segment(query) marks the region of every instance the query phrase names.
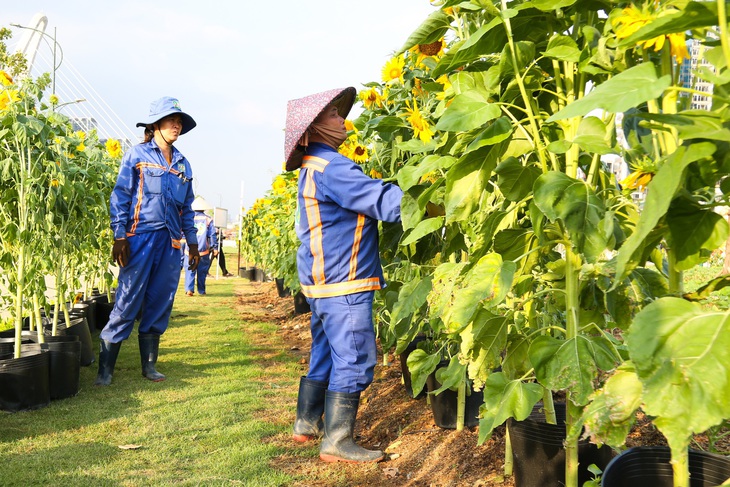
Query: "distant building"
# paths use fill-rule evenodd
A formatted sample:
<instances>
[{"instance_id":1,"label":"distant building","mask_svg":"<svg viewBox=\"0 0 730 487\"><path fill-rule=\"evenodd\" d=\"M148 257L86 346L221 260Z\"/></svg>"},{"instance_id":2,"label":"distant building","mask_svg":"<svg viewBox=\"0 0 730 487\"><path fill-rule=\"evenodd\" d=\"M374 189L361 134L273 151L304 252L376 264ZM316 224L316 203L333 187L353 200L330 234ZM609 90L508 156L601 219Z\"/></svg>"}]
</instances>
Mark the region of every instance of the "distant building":
<instances>
[{"instance_id":1,"label":"distant building","mask_svg":"<svg viewBox=\"0 0 730 487\"><path fill-rule=\"evenodd\" d=\"M683 92L679 95L685 98L691 96L688 108L696 110L711 110L712 104L712 99L710 95L713 93L714 85L700 78L694 74L699 68L704 68L713 73L715 72L714 66L705 59L705 52L707 48L699 39L691 39L687 41L687 48L691 58L683 63L680 70L680 81L683 87L692 88L700 92L691 94Z\"/></svg>"}]
</instances>

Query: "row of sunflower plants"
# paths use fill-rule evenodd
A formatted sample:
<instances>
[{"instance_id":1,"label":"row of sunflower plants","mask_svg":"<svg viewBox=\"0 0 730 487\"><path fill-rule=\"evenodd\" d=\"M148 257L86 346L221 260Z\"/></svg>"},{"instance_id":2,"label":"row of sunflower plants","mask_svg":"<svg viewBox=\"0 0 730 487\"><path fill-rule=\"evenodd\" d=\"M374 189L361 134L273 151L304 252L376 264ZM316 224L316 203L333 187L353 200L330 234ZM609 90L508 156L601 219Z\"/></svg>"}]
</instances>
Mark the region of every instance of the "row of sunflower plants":
<instances>
[{"instance_id":1,"label":"row of sunflower plants","mask_svg":"<svg viewBox=\"0 0 730 487\"><path fill-rule=\"evenodd\" d=\"M248 263L284 281L284 285L295 294L301 289L298 277L296 263L296 254L299 244L294 225L294 219L296 204L298 171L293 172L283 172L274 179L272 186L261 198L257 199L249 210L242 216L241 227L241 252Z\"/></svg>"},{"instance_id":2,"label":"row of sunflower plants","mask_svg":"<svg viewBox=\"0 0 730 487\"><path fill-rule=\"evenodd\" d=\"M413 33L383 71L382 82L369 83L360 94L365 110L353 123L368 155L365 168L397 182L405 192L402 228L383 226L382 250L391 285L383 292L378 314L386 322L380 334L384 344L400 352L420 333L431 338L408 358L415 394L443 360L449 361L438 377L444 387L483 389L480 442L508 418L525 419L540 399L549 415L554 392L563 392L567 398L566 485L577 486L577 442L584 426L596 440L620 447L639 407L651 417L670 443L675 486L688 486L687 449L691 437L730 417L727 377L728 310L704 310L696 301L730 282L722 275L691 295L682 291L682 273L703 262L728 238L728 225L713 209L728 204L730 48L725 2L617 2L597 0L473 1L445 0ZM690 84L679 75L688 59L687 39L698 41L708 66L691 70ZM621 183L600 161L606 154L620 154L635 172ZM714 83L711 110L688 109L699 80ZM630 197L635 188L646 192L642 209Z\"/></svg>"},{"instance_id":3,"label":"row of sunflower plants","mask_svg":"<svg viewBox=\"0 0 730 487\"><path fill-rule=\"evenodd\" d=\"M5 290L0 297L4 309L9 310L15 329L15 358L19 357L23 322L26 317L37 327L39 340L44 341L40 321L42 307L50 317L50 305L56 305L52 333L56 335L59 316L63 313L67 327L69 323L68 308L62 305L73 300L82 282L111 284L113 277L109 270L108 244L110 240L108 202L121 153L119 141L109 140L102 146L95 133L88 134L74 130L70 119L59 112L59 99L53 94L43 97L50 83L50 77L47 73L34 80L28 75L25 60L17 55L8 55L4 41L10 37L9 29L0 29L0 80L2 87L0 95L0 216L4 223L0 228L0 267L3 271ZM49 276L55 278L55 292L51 297L46 283Z\"/></svg>"}]
</instances>

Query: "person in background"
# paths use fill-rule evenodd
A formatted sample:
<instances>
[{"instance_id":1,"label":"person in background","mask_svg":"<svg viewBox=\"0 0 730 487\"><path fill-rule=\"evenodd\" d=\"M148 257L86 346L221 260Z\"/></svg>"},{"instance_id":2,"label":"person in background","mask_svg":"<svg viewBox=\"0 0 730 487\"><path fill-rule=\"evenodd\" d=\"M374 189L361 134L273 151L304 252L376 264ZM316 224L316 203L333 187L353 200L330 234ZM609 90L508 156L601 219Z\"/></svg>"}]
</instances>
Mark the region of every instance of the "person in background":
<instances>
[{"instance_id":1,"label":"person in background","mask_svg":"<svg viewBox=\"0 0 730 487\"><path fill-rule=\"evenodd\" d=\"M219 231L218 237L219 249L217 253L215 254L214 258L217 257L218 259L218 264L222 273L223 277L229 277L233 275L227 270L224 251L223 250L223 241L225 237L224 232L222 227Z\"/></svg>"},{"instance_id":2,"label":"person in background","mask_svg":"<svg viewBox=\"0 0 730 487\"><path fill-rule=\"evenodd\" d=\"M171 97L163 97L151 103L149 115L145 121L137 123L137 127L144 127L144 141L128 150L121 162L118 177L110 199L111 226L114 236L112 257L119 266L118 284L115 303L108 322L100 334L99 367L95 385L109 385L122 342L128 338L133 330L135 318L140 315L138 335L143 377L156 382L165 380L165 376L156 370L160 337L166 331L180 277L180 239L183 233L190 242L196 242L196 230L194 224L192 170L189 162L173 145L178 138L195 127L196 123L191 116L181 110L178 100ZM200 259L196 243L190 245L190 266L194 271Z\"/></svg>"},{"instance_id":3,"label":"person in background","mask_svg":"<svg viewBox=\"0 0 730 487\"><path fill-rule=\"evenodd\" d=\"M385 286L378 250L378 221L399 222L402 191L395 185L369 178L356 163L336 151L346 138L345 119L353 104L356 90L350 86L288 101L285 140L286 170L300 169L298 187L298 208L295 218L297 234L301 242L297 255L297 265L302 291L311 307L311 329L312 342L308 374L300 380L293 441L304 442L323 436L319 457L326 462L375 462L384 459L384 452L368 450L354 443L353 434L361 393L372 383L376 358L376 341L372 312L374 291Z\"/></svg>"},{"instance_id":4,"label":"person in background","mask_svg":"<svg viewBox=\"0 0 730 487\"><path fill-rule=\"evenodd\" d=\"M200 261L198 266L194 269L187 269L185 272L185 290L187 296L194 296L196 281L197 285L198 294L202 296L206 295L206 280L212 261L212 257L217 251L218 245L216 228L211 217L203 212L213 208L201 197L197 197L193 202L191 206L195 213L194 220L197 238L197 249L200 256ZM186 242L182 245L183 255L183 267L189 267L189 247Z\"/></svg>"}]
</instances>

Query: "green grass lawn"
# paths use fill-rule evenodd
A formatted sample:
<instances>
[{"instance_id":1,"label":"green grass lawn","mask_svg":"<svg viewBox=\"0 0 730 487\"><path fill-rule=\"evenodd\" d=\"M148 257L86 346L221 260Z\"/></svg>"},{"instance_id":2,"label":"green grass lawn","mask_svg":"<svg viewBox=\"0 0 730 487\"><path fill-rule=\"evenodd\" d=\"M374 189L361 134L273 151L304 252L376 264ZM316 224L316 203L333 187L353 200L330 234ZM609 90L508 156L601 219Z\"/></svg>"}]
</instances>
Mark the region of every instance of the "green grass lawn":
<instances>
[{"instance_id":1,"label":"green grass lawn","mask_svg":"<svg viewBox=\"0 0 730 487\"><path fill-rule=\"evenodd\" d=\"M81 370L81 390L77 396L53 402L44 409L12 414L0 412L0 486L60 485L77 486L212 485L276 486L289 484L293 478L269 467L269 460L283 451L266 438L287 433L292 419L299 372L294 357L288 354L277 335L273 324L262 321L242 321L235 307L235 289L245 290L248 281L236 278L209 280L207 297L186 297L179 288L169 329L162 337L158 370L169 377L165 382L153 383L142 378L136 332L122 346L111 387L94 387L97 363ZM98 356L98 333L94 338L94 351ZM268 335L265 344L254 337ZM134 445L130 450L119 447Z\"/></svg>"}]
</instances>

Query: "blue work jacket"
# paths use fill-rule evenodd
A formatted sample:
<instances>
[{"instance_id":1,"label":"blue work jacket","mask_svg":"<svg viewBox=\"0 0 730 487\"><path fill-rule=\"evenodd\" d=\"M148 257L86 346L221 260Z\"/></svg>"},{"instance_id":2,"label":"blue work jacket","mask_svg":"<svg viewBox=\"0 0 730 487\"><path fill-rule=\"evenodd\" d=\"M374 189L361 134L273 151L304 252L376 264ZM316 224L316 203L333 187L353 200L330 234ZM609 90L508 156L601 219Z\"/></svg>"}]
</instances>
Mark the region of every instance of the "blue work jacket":
<instances>
[{"instance_id":1,"label":"blue work jacket","mask_svg":"<svg viewBox=\"0 0 730 487\"><path fill-rule=\"evenodd\" d=\"M213 219L201 211L195 211L194 222L197 233L198 250L201 256L206 255L212 250L217 249L218 244L217 239L217 234L216 229L213 223Z\"/></svg>"},{"instance_id":2,"label":"blue work jacket","mask_svg":"<svg viewBox=\"0 0 730 487\"><path fill-rule=\"evenodd\" d=\"M366 176L359 166L327 145L319 143L311 143L303 160L298 183L298 206L296 218L296 230L301 243L297 256L298 272L303 294L311 299L345 295L360 292L380 289L385 285L378 250L378 221L400 222L400 205L403 194L399 187Z\"/></svg>"},{"instance_id":3,"label":"blue work jacket","mask_svg":"<svg viewBox=\"0 0 730 487\"><path fill-rule=\"evenodd\" d=\"M194 211L190 208L194 197L192 185L192 169L186 158L173 146L172 151L172 163L168 165L161 151L154 140L133 146L123 157L116 183L110 198L111 226L115 239L128 237L137 234L155 231L166 228L170 234L172 245L176 248L180 248L180 238L183 234L190 241L196 241L196 229L194 223Z\"/></svg>"}]
</instances>

